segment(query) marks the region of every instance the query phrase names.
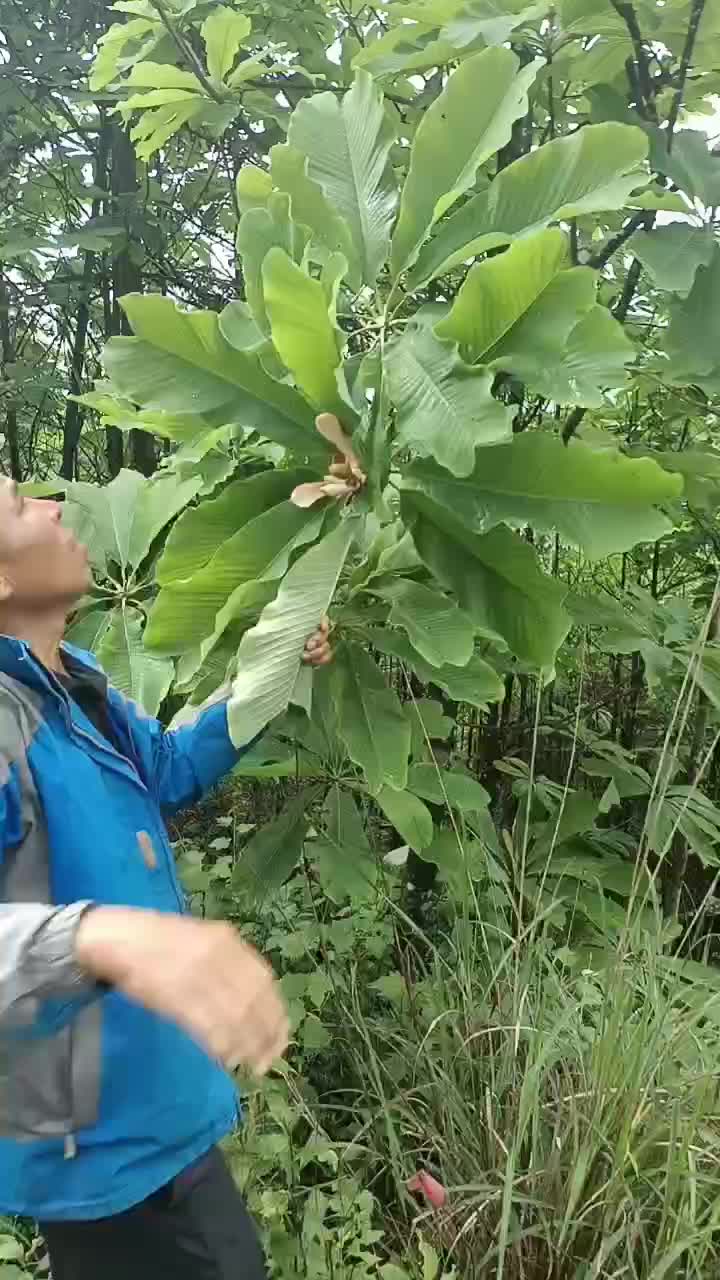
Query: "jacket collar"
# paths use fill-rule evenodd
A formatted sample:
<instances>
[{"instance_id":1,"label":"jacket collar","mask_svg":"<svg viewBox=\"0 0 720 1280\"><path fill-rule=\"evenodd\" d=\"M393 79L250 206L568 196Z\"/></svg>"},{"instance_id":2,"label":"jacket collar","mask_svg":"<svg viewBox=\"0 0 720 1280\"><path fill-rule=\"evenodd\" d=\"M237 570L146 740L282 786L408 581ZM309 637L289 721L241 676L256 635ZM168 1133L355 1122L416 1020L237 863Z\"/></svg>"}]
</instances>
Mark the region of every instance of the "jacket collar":
<instances>
[{"instance_id":1,"label":"jacket collar","mask_svg":"<svg viewBox=\"0 0 720 1280\"><path fill-rule=\"evenodd\" d=\"M26 642L12 636L0 635L0 671L28 686L41 692L65 699L64 691L53 675L36 657ZM63 642L61 649L64 657L68 659L68 671L85 674L102 684L103 691L106 687L106 680L95 658L87 652Z\"/></svg>"}]
</instances>

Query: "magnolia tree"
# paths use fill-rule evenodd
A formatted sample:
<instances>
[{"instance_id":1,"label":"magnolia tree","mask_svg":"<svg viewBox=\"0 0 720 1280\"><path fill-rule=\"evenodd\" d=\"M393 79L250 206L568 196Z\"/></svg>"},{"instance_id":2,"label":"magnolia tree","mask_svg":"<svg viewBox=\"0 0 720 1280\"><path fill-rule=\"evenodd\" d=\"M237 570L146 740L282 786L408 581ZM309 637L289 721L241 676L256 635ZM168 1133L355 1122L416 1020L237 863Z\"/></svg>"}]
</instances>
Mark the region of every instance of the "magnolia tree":
<instances>
[{"instance_id":1,"label":"magnolia tree","mask_svg":"<svg viewBox=\"0 0 720 1280\"><path fill-rule=\"evenodd\" d=\"M121 648L127 685L152 668L155 704L171 683L198 701L232 672L230 725L239 745L268 725L295 742L299 772L328 777L322 847L342 846L344 884L368 885L375 874L357 813L357 795L369 792L413 849L428 849L435 835L428 801L477 812L485 794L467 774L429 766L431 740L445 732L440 701L401 701L383 673L385 655L449 698L483 708L503 695L503 675L513 668L547 678L572 622L564 583L550 573L543 552L548 533L598 559L662 537L682 515L683 474L702 474L708 453L619 449L611 432L593 429L651 383L687 387L710 400L717 386L720 256L711 225L720 182L704 133L678 128L684 93L698 100L715 86L701 5L535 6L500 14L486 4L439 0L390 7L387 21L361 9L341 40L341 62L300 71L279 51L255 46L248 17L225 7L139 3L120 7L137 15L109 32L93 70L94 88L112 85L145 160L187 123L210 130L273 113L283 127L265 162L240 167L235 192L241 297L218 312L185 310L168 297L129 295L122 302L133 336L112 338L104 354L107 383L86 399L110 421L126 420L182 443L169 474L141 484L149 517L121 553L128 570L113 612L103 614L105 657ZM271 827L257 835L242 865L247 877L283 878L303 844L310 796L301 794ZM312 675L300 664L303 642L328 612L337 650L332 668ZM132 577L159 530L191 499L196 500L176 521L153 572L159 589L146 619L149 579ZM104 502L132 508L122 474ZM237 461L253 454L274 465L240 475ZM273 99L284 78L302 88Z\"/></svg>"}]
</instances>

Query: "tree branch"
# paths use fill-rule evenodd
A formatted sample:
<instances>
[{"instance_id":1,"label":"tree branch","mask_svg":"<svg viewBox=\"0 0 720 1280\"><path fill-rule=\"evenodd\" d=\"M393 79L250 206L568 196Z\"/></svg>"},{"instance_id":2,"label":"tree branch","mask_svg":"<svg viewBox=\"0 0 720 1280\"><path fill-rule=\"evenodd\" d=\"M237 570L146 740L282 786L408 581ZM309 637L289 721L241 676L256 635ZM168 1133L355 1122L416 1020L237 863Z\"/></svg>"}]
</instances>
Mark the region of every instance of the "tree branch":
<instances>
[{"instance_id":1,"label":"tree branch","mask_svg":"<svg viewBox=\"0 0 720 1280\"><path fill-rule=\"evenodd\" d=\"M636 231L645 225L647 217L647 212L643 211L633 215L618 233L605 243L602 249L588 260L588 265L594 269L601 270L615 253L624 245Z\"/></svg>"},{"instance_id":2,"label":"tree branch","mask_svg":"<svg viewBox=\"0 0 720 1280\"><path fill-rule=\"evenodd\" d=\"M657 114L655 104L655 90L650 70L644 41L633 4L628 0L610 0L612 6L625 23L633 46L636 71L641 100L638 104L639 111L649 120L657 124Z\"/></svg>"},{"instance_id":3,"label":"tree branch","mask_svg":"<svg viewBox=\"0 0 720 1280\"><path fill-rule=\"evenodd\" d=\"M168 16L163 0L149 0L152 5L157 11L163 24L174 43L185 60L190 63L193 72L207 94L216 103L222 105L226 100L216 89L208 77L201 61L190 43L178 32Z\"/></svg>"},{"instance_id":4,"label":"tree branch","mask_svg":"<svg viewBox=\"0 0 720 1280\"><path fill-rule=\"evenodd\" d=\"M671 150L674 133L684 95L685 85L701 19L705 8L705 0L692 0L691 12L686 36L683 48L678 75L678 82L668 117L667 144L667 151Z\"/></svg>"}]
</instances>

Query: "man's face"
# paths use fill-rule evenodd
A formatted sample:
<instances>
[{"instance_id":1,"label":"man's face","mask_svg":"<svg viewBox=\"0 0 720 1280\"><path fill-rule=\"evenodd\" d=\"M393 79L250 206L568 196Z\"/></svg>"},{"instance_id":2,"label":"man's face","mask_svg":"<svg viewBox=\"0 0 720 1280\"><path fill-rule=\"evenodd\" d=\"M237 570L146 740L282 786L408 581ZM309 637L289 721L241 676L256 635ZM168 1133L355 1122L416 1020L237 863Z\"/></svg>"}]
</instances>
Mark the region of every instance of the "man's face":
<instances>
[{"instance_id":1,"label":"man's face","mask_svg":"<svg viewBox=\"0 0 720 1280\"><path fill-rule=\"evenodd\" d=\"M71 607L83 594L90 584L90 574L87 551L61 523L61 507L55 502L22 497L14 482L0 478L0 602L20 610L34 610L61 605Z\"/></svg>"}]
</instances>

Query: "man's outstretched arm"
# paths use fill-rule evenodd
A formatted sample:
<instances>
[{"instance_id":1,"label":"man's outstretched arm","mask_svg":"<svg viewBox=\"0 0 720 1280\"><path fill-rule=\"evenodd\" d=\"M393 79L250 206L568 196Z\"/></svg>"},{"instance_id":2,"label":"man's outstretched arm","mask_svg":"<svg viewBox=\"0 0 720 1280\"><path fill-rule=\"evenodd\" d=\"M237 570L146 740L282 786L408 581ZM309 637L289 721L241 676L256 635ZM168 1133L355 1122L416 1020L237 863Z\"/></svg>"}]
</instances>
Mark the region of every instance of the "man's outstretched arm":
<instances>
[{"instance_id":1,"label":"man's outstretched arm","mask_svg":"<svg viewBox=\"0 0 720 1280\"><path fill-rule=\"evenodd\" d=\"M252 743L236 748L230 737L227 714L227 695L221 697L199 713L196 719L175 729L167 730L157 720L148 717L134 704L123 699L135 748L140 758L143 775L155 788L158 801L164 813L171 814L196 802L236 765L238 761ZM305 646L304 660L312 666L324 665L332 659L327 626L325 619ZM121 698L120 694L113 690L110 697Z\"/></svg>"}]
</instances>

